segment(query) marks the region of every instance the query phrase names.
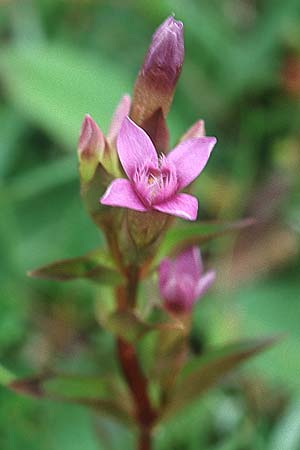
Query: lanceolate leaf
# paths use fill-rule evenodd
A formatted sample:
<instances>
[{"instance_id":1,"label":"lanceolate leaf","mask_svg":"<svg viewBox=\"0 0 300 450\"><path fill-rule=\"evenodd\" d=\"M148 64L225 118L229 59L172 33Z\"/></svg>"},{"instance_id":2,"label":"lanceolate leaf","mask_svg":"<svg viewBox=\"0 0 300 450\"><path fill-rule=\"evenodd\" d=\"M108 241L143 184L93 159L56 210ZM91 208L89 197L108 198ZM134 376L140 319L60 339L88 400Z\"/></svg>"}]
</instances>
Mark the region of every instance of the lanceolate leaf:
<instances>
[{"instance_id":1,"label":"lanceolate leaf","mask_svg":"<svg viewBox=\"0 0 300 450\"><path fill-rule=\"evenodd\" d=\"M127 423L131 421L132 413L132 408L130 399L125 391L117 380L104 378L93 376L82 376L48 373L33 377L13 381L7 386L15 392L39 398L48 398L53 400L62 401L79 404L89 407L99 412L114 416L123 422Z\"/></svg>"},{"instance_id":2,"label":"lanceolate leaf","mask_svg":"<svg viewBox=\"0 0 300 450\"><path fill-rule=\"evenodd\" d=\"M276 342L277 338L265 338L246 341L227 346L212 352L206 356L203 356L199 359L195 359L183 369L174 388L169 404L162 415L162 419L165 420L180 410L184 410L184 408L197 399L218 382L230 371L238 365L258 353L268 348Z\"/></svg>"},{"instance_id":3,"label":"lanceolate leaf","mask_svg":"<svg viewBox=\"0 0 300 450\"><path fill-rule=\"evenodd\" d=\"M244 228L254 224L254 220L250 218L239 221L230 223L224 222L205 222L191 223L175 227L168 230L163 241L160 249L158 255L159 260L170 254L174 255L180 252L186 248L193 245L201 245L213 239Z\"/></svg>"},{"instance_id":4,"label":"lanceolate leaf","mask_svg":"<svg viewBox=\"0 0 300 450\"><path fill-rule=\"evenodd\" d=\"M86 278L105 284L112 285L118 284L122 281L122 277L114 268L113 263L105 252L101 250L97 250L80 257L58 261L34 270L28 273L32 277L48 279L59 281L66 281L75 279Z\"/></svg>"}]
</instances>

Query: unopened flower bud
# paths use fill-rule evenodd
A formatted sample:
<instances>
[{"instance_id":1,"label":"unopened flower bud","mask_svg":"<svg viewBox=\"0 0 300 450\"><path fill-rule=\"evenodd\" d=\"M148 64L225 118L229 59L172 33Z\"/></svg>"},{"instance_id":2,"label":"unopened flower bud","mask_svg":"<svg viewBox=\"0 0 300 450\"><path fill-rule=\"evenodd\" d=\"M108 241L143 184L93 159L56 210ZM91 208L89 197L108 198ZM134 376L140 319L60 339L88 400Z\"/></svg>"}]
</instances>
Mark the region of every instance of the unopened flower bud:
<instances>
[{"instance_id":1,"label":"unopened flower bud","mask_svg":"<svg viewBox=\"0 0 300 450\"><path fill-rule=\"evenodd\" d=\"M105 138L102 132L90 115L86 115L83 122L80 135L78 147L79 169L81 178L84 183L91 181L94 175L103 153L105 146Z\"/></svg>"},{"instance_id":2,"label":"unopened flower bud","mask_svg":"<svg viewBox=\"0 0 300 450\"><path fill-rule=\"evenodd\" d=\"M165 118L173 98L176 83L180 74L184 57L183 23L175 20L171 15L163 22L153 35L152 41L147 53L142 67L139 73L135 84L131 117L137 124L143 126L143 122L150 118L160 107Z\"/></svg>"},{"instance_id":3,"label":"unopened flower bud","mask_svg":"<svg viewBox=\"0 0 300 450\"><path fill-rule=\"evenodd\" d=\"M116 143L119 132L124 119L129 114L131 103L131 99L129 95L125 94L121 99L114 112L106 138L105 148L102 157L101 162L103 166L107 172L115 177L119 177L123 175L120 170L119 160L117 152Z\"/></svg>"},{"instance_id":4,"label":"unopened flower bud","mask_svg":"<svg viewBox=\"0 0 300 450\"><path fill-rule=\"evenodd\" d=\"M165 309L175 315L182 315L190 313L196 301L203 296L215 280L215 271L210 271L203 273L203 266L200 252L197 247L191 247L179 255L173 260L167 258L162 261L159 268L159 288L164 304Z\"/></svg>"},{"instance_id":5,"label":"unopened flower bud","mask_svg":"<svg viewBox=\"0 0 300 450\"><path fill-rule=\"evenodd\" d=\"M107 135L107 140L111 145L116 146L116 141L124 119L129 115L131 104L131 99L129 95L125 94L121 99L114 112Z\"/></svg>"}]
</instances>

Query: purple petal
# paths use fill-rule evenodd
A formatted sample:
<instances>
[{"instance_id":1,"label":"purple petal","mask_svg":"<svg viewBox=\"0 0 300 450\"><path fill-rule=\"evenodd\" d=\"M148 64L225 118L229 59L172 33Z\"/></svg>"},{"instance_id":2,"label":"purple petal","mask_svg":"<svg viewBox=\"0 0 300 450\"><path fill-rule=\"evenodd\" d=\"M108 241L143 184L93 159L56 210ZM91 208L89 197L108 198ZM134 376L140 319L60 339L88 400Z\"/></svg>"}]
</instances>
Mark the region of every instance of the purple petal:
<instances>
[{"instance_id":1,"label":"purple petal","mask_svg":"<svg viewBox=\"0 0 300 450\"><path fill-rule=\"evenodd\" d=\"M146 161L153 164L156 167L158 167L158 159L156 151L149 137L142 128L138 126L130 119L126 117L123 122L117 140L117 147L120 160L123 167L128 177L132 179L137 168L145 164Z\"/></svg>"},{"instance_id":2,"label":"purple petal","mask_svg":"<svg viewBox=\"0 0 300 450\"><path fill-rule=\"evenodd\" d=\"M166 91L174 88L176 82L180 73L183 62L184 56L183 22L175 20L173 16L169 16L158 28L154 34L143 64L142 71L143 75L148 75L151 83L159 83L158 87L161 89L162 83Z\"/></svg>"},{"instance_id":3,"label":"purple petal","mask_svg":"<svg viewBox=\"0 0 300 450\"><path fill-rule=\"evenodd\" d=\"M180 279L176 276L174 276L168 280L164 287L162 294L165 308L169 311L174 314L182 314L189 313L192 309L193 305L195 301L194 295L195 291L194 280L189 276L185 275Z\"/></svg>"},{"instance_id":4,"label":"purple petal","mask_svg":"<svg viewBox=\"0 0 300 450\"><path fill-rule=\"evenodd\" d=\"M203 296L211 286L214 282L216 277L216 272L212 270L203 274L197 284L196 290L195 294L197 299Z\"/></svg>"},{"instance_id":5,"label":"purple petal","mask_svg":"<svg viewBox=\"0 0 300 450\"><path fill-rule=\"evenodd\" d=\"M173 267L173 261L167 258L166 258L162 260L159 266L159 287L161 292L162 292L168 280L172 275Z\"/></svg>"},{"instance_id":6,"label":"purple petal","mask_svg":"<svg viewBox=\"0 0 300 450\"><path fill-rule=\"evenodd\" d=\"M211 152L216 142L216 137L202 137L200 138L196 138L190 139L179 144L167 157L167 159L175 164L180 190L188 185L198 176L205 166L209 158Z\"/></svg>"},{"instance_id":7,"label":"purple petal","mask_svg":"<svg viewBox=\"0 0 300 450\"><path fill-rule=\"evenodd\" d=\"M188 220L195 220L197 216L198 206L198 201L195 197L188 194L180 193L170 199L162 203L157 205L153 205L154 209L161 212L179 217Z\"/></svg>"},{"instance_id":8,"label":"purple petal","mask_svg":"<svg viewBox=\"0 0 300 450\"><path fill-rule=\"evenodd\" d=\"M130 181L125 179L119 178L121 179L115 179L108 187L106 191L100 200L100 204L111 206L122 207L131 209L143 212L147 211L147 210L136 194L131 185Z\"/></svg>"},{"instance_id":9,"label":"purple petal","mask_svg":"<svg viewBox=\"0 0 300 450\"><path fill-rule=\"evenodd\" d=\"M201 275L203 269L201 256L199 248L194 246L187 249L183 252L178 255L175 260L175 267L176 273L180 278L180 275L186 273L190 275L195 281L198 281Z\"/></svg>"},{"instance_id":10,"label":"purple petal","mask_svg":"<svg viewBox=\"0 0 300 450\"><path fill-rule=\"evenodd\" d=\"M112 144L115 144L119 132L121 128L121 126L125 117L129 115L129 113L131 105L131 99L129 95L124 95L121 100L116 109L113 116L107 136L108 141Z\"/></svg>"}]
</instances>

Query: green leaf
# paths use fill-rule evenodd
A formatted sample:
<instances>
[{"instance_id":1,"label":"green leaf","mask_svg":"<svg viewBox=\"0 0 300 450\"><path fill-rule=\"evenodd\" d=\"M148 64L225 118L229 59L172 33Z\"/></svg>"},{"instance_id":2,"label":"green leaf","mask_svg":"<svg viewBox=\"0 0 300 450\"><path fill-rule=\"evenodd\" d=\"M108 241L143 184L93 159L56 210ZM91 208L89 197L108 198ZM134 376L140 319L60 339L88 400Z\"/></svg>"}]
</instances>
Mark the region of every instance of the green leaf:
<instances>
[{"instance_id":1,"label":"green leaf","mask_svg":"<svg viewBox=\"0 0 300 450\"><path fill-rule=\"evenodd\" d=\"M115 270L114 265L109 256L101 249L90 252L83 256L75 258L58 261L29 272L28 275L33 277L61 281L65 281L83 278L85 278L108 285L115 285L122 282L122 276Z\"/></svg>"},{"instance_id":2,"label":"green leaf","mask_svg":"<svg viewBox=\"0 0 300 450\"><path fill-rule=\"evenodd\" d=\"M239 221L230 223L224 222L207 222L193 223L172 228L168 230L161 245L158 255L159 260L170 254L176 254L188 247L194 245L201 245L213 239L244 228L254 224L254 220L250 218Z\"/></svg>"},{"instance_id":3,"label":"green leaf","mask_svg":"<svg viewBox=\"0 0 300 450\"><path fill-rule=\"evenodd\" d=\"M177 411L182 410L197 399L218 382L230 371L241 363L258 353L268 348L275 343L277 339L273 338L255 339L234 344L218 349L199 359L192 360L182 371L179 375L178 381L175 386L170 398L170 402L163 413L162 418L164 420L175 414Z\"/></svg>"},{"instance_id":4,"label":"green leaf","mask_svg":"<svg viewBox=\"0 0 300 450\"><path fill-rule=\"evenodd\" d=\"M123 311L116 311L101 320L102 325L108 330L130 342L134 342L142 337L146 334L152 331L157 331L167 329L179 330L183 330L184 328L183 324L178 321L158 323L148 323L144 321L133 311L129 310Z\"/></svg>"},{"instance_id":5,"label":"green leaf","mask_svg":"<svg viewBox=\"0 0 300 450\"><path fill-rule=\"evenodd\" d=\"M9 388L18 393L40 398L47 398L58 401L63 401L83 405L102 413L106 413L113 416L126 423L130 422L130 417L132 417L132 412L131 401L123 387L116 379L92 376L70 375L51 373L52 372L33 377L13 381L7 385Z\"/></svg>"},{"instance_id":6,"label":"green leaf","mask_svg":"<svg viewBox=\"0 0 300 450\"><path fill-rule=\"evenodd\" d=\"M13 374L0 364L0 385L6 386L10 384L15 378L15 377Z\"/></svg>"}]
</instances>

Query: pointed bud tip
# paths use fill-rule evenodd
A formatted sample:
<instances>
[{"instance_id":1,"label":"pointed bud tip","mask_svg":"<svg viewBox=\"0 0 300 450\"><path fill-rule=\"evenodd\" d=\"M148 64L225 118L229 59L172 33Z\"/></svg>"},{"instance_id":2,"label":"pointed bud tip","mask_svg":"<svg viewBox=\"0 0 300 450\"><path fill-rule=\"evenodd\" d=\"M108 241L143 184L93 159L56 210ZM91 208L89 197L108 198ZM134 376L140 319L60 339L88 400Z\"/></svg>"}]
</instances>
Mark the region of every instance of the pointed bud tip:
<instances>
[{"instance_id":1,"label":"pointed bud tip","mask_svg":"<svg viewBox=\"0 0 300 450\"><path fill-rule=\"evenodd\" d=\"M129 115L131 104L131 98L128 94L124 94L116 108L113 115L109 130L107 135L107 139L109 143L111 143L114 147L119 132L122 124L125 117Z\"/></svg>"},{"instance_id":2,"label":"pointed bud tip","mask_svg":"<svg viewBox=\"0 0 300 450\"><path fill-rule=\"evenodd\" d=\"M102 132L96 123L91 117L90 115L86 114L83 121L80 134L78 146L79 172L80 172L81 180L85 182L89 182L93 177L95 173L97 167L102 157L105 148L105 144L106 140Z\"/></svg>"},{"instance_id":3,"label":"pointed bud tip","mask_svg":"<svg viewBox=\"0 0 300 450\"><path fill-rule=\"evenodd\" d=\"M102 132L96 123L89 114L86 114L83 121L81 128L78 147L78 150L81 156L87 157L93 157L96 153L100 153L104 148L104 136Z\"/></svg>"},{"instance_id":4,"label":"pointed bud tip","mask_svg":"<svg viewBox=\"0 0 300 450\"><path fill-rule=\"evenodd\" d=\"M169 15L156 31L155 34L159 31L166 29L175 32L181 32L183 29L183 24L182 22L175 19L173 15Z\"/></svg>"},{"instance_id":5,"label":"pointed bud tip","mask_svg":"<svg viewBox=\"0 0 300 450\"><path fill-rule=\"evenodd\" d=\"M165 88L169 86L172 90L175 85L183 63L184 55L183 24L181 21L175 20L173 16L169 16L158 28L153 35L152 41L145 58L144 64L142 69L145 76L148 72L149 77L154 81L159 83L163 82Z\"/></svg>"}]
</instances>

